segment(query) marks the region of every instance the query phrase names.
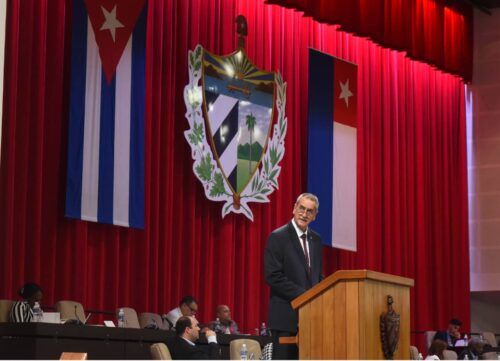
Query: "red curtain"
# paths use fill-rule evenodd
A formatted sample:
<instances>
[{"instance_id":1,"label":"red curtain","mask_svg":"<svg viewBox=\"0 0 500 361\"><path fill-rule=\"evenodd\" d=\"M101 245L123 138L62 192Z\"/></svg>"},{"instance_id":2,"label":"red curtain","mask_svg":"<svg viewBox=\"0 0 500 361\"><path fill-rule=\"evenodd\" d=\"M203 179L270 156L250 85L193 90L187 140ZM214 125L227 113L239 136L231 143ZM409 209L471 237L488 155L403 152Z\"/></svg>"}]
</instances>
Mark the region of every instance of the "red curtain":
<instances>
[{"instance_id":1,"label":"red curtain","mask_svg":"<svg viewBox=\"0 0 500 361\"><path fill-rule=\"evenodd\" d=\"M391 49L402 50L411 58L429 63L444 71L458 75L469 83L472 79L473 39L473 10L470 5L450 0L352 0L348 1L340 0L266 0L266 3L279 5L298 10L318 21L329 24L339 24L341 29L359 36L366 37L383 46Z\"/></svg>"},{"instance_id":2,"label":"red curtain","mask_svg":"<svg viewBox=\"0 0 500 361\"><path fill-rule=\"evenodd\" d=\"M86 308L113 310L117 306L132 306L138 311L165 312L175 306L182 295L191 293L200 300L199 320L209 321L217 303L228 303L243 331L251 330L267 319L268 289L263 281L262 254L269 232L290 219L295 196L306 189L307 89L308 46L359 64L359 192L358 253L325 248L325 276L339 269L365 268L415 278L411 299L413 331L444 327L451 316L461 317L469 328L469 300L464 95L462 80L406 58L403 53L381 48L371 42L336 30L333 26L322 25L291 10L244 0L149 0L147 39L146 194L146 228L142 230L64 219L67 135L71 2L62 0L35 0L8 2L5 71L5 88L0 181L0 298L15 298L15 290L28 279L38 282L45 288L44 305L66 298L82 302ZM243 13L248 21L247 53L258 67L280 71L287 84L288 129L278 191L271 196L271 204L253 204L254 222L234 213L221 220L221 203L209 202L193 173L190 149L182 134L188 127L182 93L188 81L187 52L199 43L215 54L228 54L236 48L235 16Z\"/></svg>"}]
</instances>

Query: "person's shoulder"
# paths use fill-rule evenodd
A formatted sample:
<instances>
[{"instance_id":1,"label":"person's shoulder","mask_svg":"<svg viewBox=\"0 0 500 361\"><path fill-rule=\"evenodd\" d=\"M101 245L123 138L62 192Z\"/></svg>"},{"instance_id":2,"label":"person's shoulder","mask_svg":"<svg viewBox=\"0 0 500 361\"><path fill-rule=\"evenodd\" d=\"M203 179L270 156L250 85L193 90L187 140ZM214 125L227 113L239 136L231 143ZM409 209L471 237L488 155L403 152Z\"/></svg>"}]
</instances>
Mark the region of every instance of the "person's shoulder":
<instances>
[{"instance_id":1,"label":"person's shoulder","mask_svg":"<svg viewBox=\"0 0 500 361\"><path fill-rule=\"evenodd\" d=\"M174 348L180 349L181 348L189 348L193 345L190 345L188 341L187 341L182 337L178 335L177 335L169 340L170 344ZM169 344L169 343L167 343L167 347Z\"/></svg>"},{"instance_id":2,"label":"person's shoulder","mask_svg":"<svg viewBox=\"0 0 500 361\"><path fill-rule=\"evenodd\" d=\"M167 317L171 316L175 316L176 315L180 312L179 307L176 307L172 309L167 313Z\"/></svg>"},{"instance_id":3,"label":"person's shoulder","mask_svg":"<svg viewBox=\"0 0 500 361\"><path fill-rule=\"evenodd\" d=\"M24 309L29 306L28 302L27 302L23 300L18 300L12 305L11 310L18 309Z\"/></svg>"},{"instance_id":4,"label":"person's shoulder","mask_svg":"<svg viewBox=\"0 0 500 361\"><path fill-rule=\"evenodd\" d=\"M439 340L437 339L447 342L447 332L445 331L437 331L435 335L434 336L433 340Z\"/></svg>"},{"instance_id":5,"label":"person's shoulder","mask_svg":"<svg viewBox=\"0 0 500 361\"><path fill-rule=\"evenodd\" d=\"M290 223L292 222L289 222L272 231L271 235L278 235L287 234L289 231L290 227L292 227L294 226Z\"/></svg>"},{"instance_id":6,"label":"person's shoulder","mask_svg":"<svg viewBox=\"0 0 500 361\"><path fill-rule=\"evenodd\" d=\"M309 227L310 236L311 234L311 239L314 241L321 241L321 235L317 232L310 228Z\"/></svg>"},{"instance_id":7,"label":"person's shoulder","mask_svg":"<svg viewBox=\"0 0 500 361\"><path fill-rule=\"evenodd\" d=\"M440 360L440 358L436 355L429 355L424 359L427 360Z\"/></svg>"}]
</instances>

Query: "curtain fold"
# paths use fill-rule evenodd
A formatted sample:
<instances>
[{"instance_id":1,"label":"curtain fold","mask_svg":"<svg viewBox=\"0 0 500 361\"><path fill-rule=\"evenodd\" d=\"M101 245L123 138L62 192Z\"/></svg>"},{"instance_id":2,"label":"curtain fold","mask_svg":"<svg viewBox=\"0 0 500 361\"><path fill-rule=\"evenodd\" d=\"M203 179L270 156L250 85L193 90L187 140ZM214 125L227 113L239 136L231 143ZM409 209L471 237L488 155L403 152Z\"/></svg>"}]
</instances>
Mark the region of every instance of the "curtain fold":
<instances>
[{"instance_id":1,"label":"curtain fold","mask_svg":"<svg viewBox=\"0 0 500 361\"><path fill-rule=\"evenodd\" d=\"M266 4L274 4L302 12L305 16L310 17L322 23L339 25L340 29L358 36L366 37L383 46L391 49L405 51L410 58L426 62L446 72L460 76L467 82L472 81L473 37L473 8L469 5L446 0L353 0L349 1L337 0L266 0Z\"/></svg>"},{"instance_id":2,"label":"curtain fold","mask_svg":"<svg viewBox=\"0 0 500 361\"><path fill-rule=\"evenodd\" d=\"M136 230L63 218L64 211L68 116L71 1L43 0L34 2L13 1L8 3L5 63L5 88L0 180L0 298L16 298L15 291L27 280L39 282L45 289L43 304L50 305L63 298L82 302L86 308L112 310L120 306L133 306L137 311L168 312L185 293L199 298L199 320L213 320L215 305L226 302L243 332L249 332L267 319L268 290L263 278L263 252L268 235L275 228L290 220L295 197L306 189L307 90L308 46L359 64L358 187L358 253L325 248L325 276L339 269L365 268L413 278L417 281L411 293L412 330L443 328L450 317L461 317L469 328L469 306L464 91L463 81L368 41L306 18L293 10L242 0L148 0L145 154L145 230ZM289 121L278 191L271 195L269 204L252 204L255 222L233 213L221 219L221 203L209 202L193 172L190 149L182 134L189 126L184 117L183 87L188 83L187 52L198 43L216 54L228 54L236 48L235 17L242 13L248 20L247 54L258 67L280 72L288 85L286 114Z\"/></svg>"}]
</instances>

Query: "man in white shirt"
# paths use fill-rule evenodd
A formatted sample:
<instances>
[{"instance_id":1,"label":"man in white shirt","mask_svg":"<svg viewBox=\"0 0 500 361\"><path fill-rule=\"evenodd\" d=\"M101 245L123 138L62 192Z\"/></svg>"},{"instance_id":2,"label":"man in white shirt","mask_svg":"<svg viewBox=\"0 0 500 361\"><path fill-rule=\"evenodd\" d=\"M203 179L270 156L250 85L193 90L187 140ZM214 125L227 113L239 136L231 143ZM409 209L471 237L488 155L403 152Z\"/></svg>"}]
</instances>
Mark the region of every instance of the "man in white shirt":
<instances>
[{"instance_id":1,"label":"man in white shirt","mask_svg":"<svg viewBox=\"0 0 500 361\"><path fill-rule=\"evenodd\" d=\"M186 295L180 300L179 306L173 309L165 316L169 324L169 328L174 328L178 320L182 316L193 316L197 313L198 307L196 300L191 295Z\"/></svg>"}]
</instances>

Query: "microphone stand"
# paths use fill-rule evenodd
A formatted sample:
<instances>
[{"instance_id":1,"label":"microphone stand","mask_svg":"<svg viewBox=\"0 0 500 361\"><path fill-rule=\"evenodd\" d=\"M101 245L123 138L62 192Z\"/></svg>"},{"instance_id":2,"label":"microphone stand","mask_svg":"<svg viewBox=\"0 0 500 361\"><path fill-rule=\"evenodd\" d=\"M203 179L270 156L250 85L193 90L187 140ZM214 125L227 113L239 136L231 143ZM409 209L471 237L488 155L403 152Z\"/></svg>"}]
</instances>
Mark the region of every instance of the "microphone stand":
<instances>
[{"instance_id":1,"label":"microphone stand","mask_svg":"<svg viewBox=\"0 0 500 361\"><path fill-rule=\"evenodd\" d=\"M84 323L79 319L77 311L77 305L74 305L74 312L76 319L70 319L65 322L65 324L80 325L84 325Z\"/></svg>"}]
</instances>

